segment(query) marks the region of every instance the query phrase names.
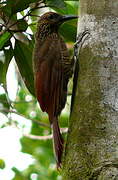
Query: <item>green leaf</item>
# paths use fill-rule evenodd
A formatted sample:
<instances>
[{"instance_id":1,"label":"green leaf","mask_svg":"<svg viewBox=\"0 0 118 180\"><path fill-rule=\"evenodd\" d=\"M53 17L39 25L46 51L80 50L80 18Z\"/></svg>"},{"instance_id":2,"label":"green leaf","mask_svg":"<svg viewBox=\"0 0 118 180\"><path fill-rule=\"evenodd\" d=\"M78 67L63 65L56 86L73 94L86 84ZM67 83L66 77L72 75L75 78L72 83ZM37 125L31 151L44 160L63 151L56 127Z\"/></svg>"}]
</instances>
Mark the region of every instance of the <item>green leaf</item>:
<instances>
[{"instance_id":1,"label":"green leaf","mask_svg":"<svg viewBox=\"0 0 118 180\"><path fill-rule=\"evenodd\" d=\"M29 45L27 45L17 40L16 39L14 51L15 60L17 64L22 77L26 86L30 92L31 93L34 95L35 95L34 86L33 68L32 65L32 54L33 50L34 40L30 40L29 43Z\"/></svg>"},{"instance_id":2,"label":"green leaf","mask_svg":"<svg viewBox=\"0 0 118 180\"><path fill-rule=\"evenodd\" d=\"M62 8L57 8L59 7L56 8L52 7L52 9L53 9L57 12L61 14L65 14L65 15L69 14L70 16L70 14L75 15L73 14L77 15L78 13L79 2L75 1L65 1L65 8L64 9Z\"/></svg>"},{"instance_id":3,"label":"green leaf","mask_svg":"<svg viewBox=\"0 0 118 180\"><path fill-rule=\"evenodd\" d=\"M11 14L13 14L21 11L27 8L28 8L30 3L35 3L39 1L40 0L7 0L7 6L10 10L11 7Z\"/></svg>"},{"instance_id":4,"label":"green leaf","mask_svg":"<svg viewBox=\"0 0 118 180\"><path fill-rule=\"evenodd\" d=\"M75 42L76 36L76 31L77 29L76 22L77 21L73 20L74 23L70 22L71 23L67 22L69 23L64 23L61 27L59 31L60 31L61 34L64 38L66 42Z\"/></svg>"},{"instance_id":5,"label":"green leaf","mask_svg":"<svg viewBox=\"0 0 118 180\"><path fill-rule=\"evenodd\" d=\"M78 15L79 3L78 1L68 1L66 4L67 9L68 13L69 14L73 14Z\"/></svg>"},{"instance_id":6,"label":"green leaf","mask_svg":"<svg viewBox=\"0 0 118 180\"><path fill-rule=\"evenodd\" d=\"M7 5L6 5L2 7L1 6L2 13L3 11L5 15L10 16L11 14L11 7Z\"/></svg>"},{"instance_id":7,"label":"green leaf","mask_svg":"<svg viewBox=\"0 0 118 180\"><path fill-rule=\"evenodd\" d=\"M3 33L5 34L0 35L0 49L2 49L7 41L11 38L12 35L8 32Z\"/></svg>"},{"instance_id":8,"label":"green leaf","mask_svg":"<svg viewBox=\"0 0 118 180\"><path fill-rule=\"evenodd\" d=\"M21 19L17 21L17 25L18 31L26 31L26 30L28 27L28 25L26 21L22 19Z\"/></svg>"},{"instance_id":9,"label":"green leaf","mask_svg":"<svg viewBox=\"0 0 118 180\"><path fill-rule=\"evenodd\" d=\"M45 1L47 5L59 8L65 9L66 5L64 1L65 0L47 0Z\"/></svg>"},{"instance_id":10,"label":"green leaf","mask_svg":"<svg viewBox=\"0 0 118 180\"><path fill-rule=\"evenodd\" d=\"M13 56L13 49L11 48L7 50L3 50L5 51L2 53L1 52L0 61L0 85L2 82L5 86L6 82L6 75L8 68L10 62Z\"/></svg>"}]
</instances>

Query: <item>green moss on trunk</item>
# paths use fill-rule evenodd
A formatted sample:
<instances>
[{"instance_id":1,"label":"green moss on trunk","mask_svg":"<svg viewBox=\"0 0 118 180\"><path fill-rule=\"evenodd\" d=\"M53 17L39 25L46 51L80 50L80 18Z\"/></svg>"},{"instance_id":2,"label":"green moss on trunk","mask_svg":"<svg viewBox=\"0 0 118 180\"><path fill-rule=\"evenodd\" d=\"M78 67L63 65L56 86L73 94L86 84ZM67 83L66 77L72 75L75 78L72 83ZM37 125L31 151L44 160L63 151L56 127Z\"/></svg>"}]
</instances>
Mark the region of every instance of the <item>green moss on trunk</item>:
<instances>
[{"instance_id":1,"label":"green moss on trunk","mask_svg":"<svg viewBox=\"0 0 118 180\"><path fill-rule=\"evenodd\" d=\"M117 67L118 63L117 61L118 51L116 48L118 45L117 33L118 25L117 18L115 13L116 7L115 7L113 15L112 11L112 7L114 7L114 2L110 0L106 1L104 0L97 2L94 0L82 0L80 3L82 17L80 19L79 27L79 31L82 31L87 28L90 32L90 36L88 40L86 40L80 51L79 58L80 69L77 88L75 98L74 106L69 125L69 130L66 147L64 160L63 177L64 180L86 180L99 179L99 180L107 178L110 179L110 172L113 173L113 178L117 176L116 170L118 165L117 161L118 157L117 149L118 147L118 136L117 105L115 102L117 95L118 88L116 82L118 79L118 69ZM98 6L98 9L94 8Z\"/></svg>"}]
</instances>

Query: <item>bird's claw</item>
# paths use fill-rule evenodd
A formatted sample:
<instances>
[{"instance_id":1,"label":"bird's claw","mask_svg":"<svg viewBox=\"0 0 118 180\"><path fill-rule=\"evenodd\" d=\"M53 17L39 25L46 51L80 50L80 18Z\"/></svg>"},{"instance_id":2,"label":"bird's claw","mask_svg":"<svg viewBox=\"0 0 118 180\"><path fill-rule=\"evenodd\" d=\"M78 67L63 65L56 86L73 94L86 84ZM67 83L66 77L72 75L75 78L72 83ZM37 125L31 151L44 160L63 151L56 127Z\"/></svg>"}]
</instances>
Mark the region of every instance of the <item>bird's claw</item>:
<instances>
[{"instance_id":1,"label":"bird's claw","mask_svg":"<svg viewBox=\"0 0 118 180\"><path fill-rule=\"evenodd\" d=\"M87 28L85 31L80 33L79 35L78 33L77 39L74 45L74 56L76 56L76 58L78 54L78 50L82 45L83 43L90 34L89 30ZM87 35L87 36L86 37L86 35Z\"/></svg>"},{"instance_id":2,"label":"bird's claw","mask_svg":"<svg viewBox=\"0 0 118 180\"><path fill-rule=\"evenodd\" d=\"M80 43L82 42L83 38L87 35L90 35L90 33L88 29L85 30L85 31L79 34L78 35L76 39L76 41L74 45L75 48L78 48ZM87 36L87 37L88 37L89 36Z\"/></svg>"}]
</instances>

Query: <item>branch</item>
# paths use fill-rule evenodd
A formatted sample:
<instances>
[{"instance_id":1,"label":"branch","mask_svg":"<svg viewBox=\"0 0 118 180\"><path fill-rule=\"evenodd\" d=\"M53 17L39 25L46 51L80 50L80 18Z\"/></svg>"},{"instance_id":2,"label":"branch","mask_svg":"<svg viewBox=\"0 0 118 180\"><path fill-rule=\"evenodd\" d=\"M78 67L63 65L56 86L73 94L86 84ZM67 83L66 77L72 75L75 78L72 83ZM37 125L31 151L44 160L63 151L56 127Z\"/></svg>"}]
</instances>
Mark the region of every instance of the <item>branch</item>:
<instances>
[{"instance_id":1,"label":"branch","mask_svg":"<svg viewBox=\"0 0 118 180\"><path fill-rule=\"evenodd\" d=\"M23 136L30 138L28 139L39 140L48 140L53 138L53 135L52 134L45 136L38 136L30 134L25 134L24 132ZM68 128L61 128L61 132L63 133L67 133L68 132Z\"/></svg>"},{"instance_id":2,"label":"branch","mask_svg":"<svg viewBox=\"0 0 118 180\"><path fill-rule=\"evenodd\" d=\"M28 139L37 140L45 140L52 139L53 135L51 134L52 135L43 136L39 136L28 134L23 134L23 136L30 138Z\"/></svg>"},{"instance_id":3,"label":"branch","mask_svg":"<svg viewBox=\"0 0 118 180\"><path fill-rule=\"evenodd\" d=\"M16 111L12 110L10 110L3 108L5 109L0 110L0 112L13 113L18 115L24 118L26 118L26 119L38 124L40 126L51 128L50 127L48 124L40 122L37 120L32 119L28 118L21 114Z\"/></svg>"}]
</instances>

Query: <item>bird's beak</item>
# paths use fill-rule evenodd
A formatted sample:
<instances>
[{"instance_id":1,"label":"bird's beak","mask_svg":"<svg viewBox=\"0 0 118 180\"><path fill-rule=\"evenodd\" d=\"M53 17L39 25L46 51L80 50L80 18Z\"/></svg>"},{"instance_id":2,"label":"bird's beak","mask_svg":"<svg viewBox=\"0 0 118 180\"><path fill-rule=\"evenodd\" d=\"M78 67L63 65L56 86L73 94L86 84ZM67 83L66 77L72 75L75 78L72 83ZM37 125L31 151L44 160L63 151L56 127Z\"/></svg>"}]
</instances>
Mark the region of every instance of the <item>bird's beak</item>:
<instances>
[{"instance_id":1,"label":"bird's beak","mask_svg":"<svg viewBox=\"0 0 118 180\"><path fill-rule=\"evenodd\" d=\"M79 18L79 16L71 15L66 15L62 16L62 17L60 21L62 22L62 23L66 21L74 19Z\"/></svg>"}]
</instances>

